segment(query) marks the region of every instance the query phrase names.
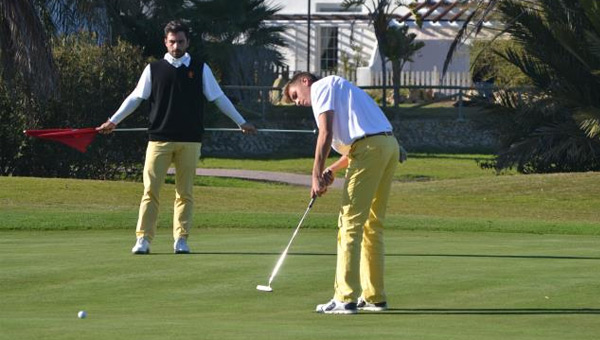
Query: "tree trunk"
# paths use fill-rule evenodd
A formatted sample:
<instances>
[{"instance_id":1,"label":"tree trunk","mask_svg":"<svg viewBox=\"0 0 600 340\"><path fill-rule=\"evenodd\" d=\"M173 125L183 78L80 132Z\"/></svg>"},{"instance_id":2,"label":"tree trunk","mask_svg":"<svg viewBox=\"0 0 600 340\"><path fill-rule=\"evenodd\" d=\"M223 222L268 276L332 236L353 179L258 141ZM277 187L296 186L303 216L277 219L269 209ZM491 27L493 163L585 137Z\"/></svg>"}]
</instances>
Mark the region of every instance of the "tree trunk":
<instances>
[{"instance_id":1,"label":"tree trunk","mask_svg":"<svg viewBox=\"0 0 600 340\"><path fill-rule=\"evenodd\" d=\"M380 57L382 69L382 107L387 107L387 78L386 59L383 53L380 48L379 57L380 55Z\"/></svg>"},{"instance_id":2,"label":"tree trunk","mask_svg":"<svg viewBox=\"0 0 600 340\"><path fill-rule=\"evenodd\" d=\"M400 75L402 68L402 63L398 60L392 60L392 77L393 89L394 107L398 107L400 102L400 92L399 88L400 84Z\"/></svg>"}]
</instances>

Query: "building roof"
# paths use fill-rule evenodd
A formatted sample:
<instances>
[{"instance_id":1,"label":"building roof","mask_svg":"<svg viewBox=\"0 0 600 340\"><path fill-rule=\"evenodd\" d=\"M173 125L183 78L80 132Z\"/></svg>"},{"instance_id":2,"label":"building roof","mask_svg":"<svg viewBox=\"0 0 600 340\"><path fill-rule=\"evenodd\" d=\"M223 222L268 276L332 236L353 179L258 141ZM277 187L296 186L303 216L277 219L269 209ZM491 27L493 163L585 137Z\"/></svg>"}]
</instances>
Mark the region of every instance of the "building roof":
<instances>
[{"instance_id":1,"label":"building roof","mask_svg":"<svg viewBox=\"0 0 600 340\"><path fill-rule=\"evenodd\" d=\"M472 12L472 5L477 2L465 0L419 0L416 5L414 11L408 11L406 14L393 14L390 16L400 22L417 21L413 12L419 13L423 21L436 23L439 22L449 22L464 21ZM368 14L358 14L354 12L318 13L310 14L311 21L367 21L371 19ZM277 21L306 21L309 15L304 14L276 14L272 16L270 20Z\"/></svg>"}]
</instances>

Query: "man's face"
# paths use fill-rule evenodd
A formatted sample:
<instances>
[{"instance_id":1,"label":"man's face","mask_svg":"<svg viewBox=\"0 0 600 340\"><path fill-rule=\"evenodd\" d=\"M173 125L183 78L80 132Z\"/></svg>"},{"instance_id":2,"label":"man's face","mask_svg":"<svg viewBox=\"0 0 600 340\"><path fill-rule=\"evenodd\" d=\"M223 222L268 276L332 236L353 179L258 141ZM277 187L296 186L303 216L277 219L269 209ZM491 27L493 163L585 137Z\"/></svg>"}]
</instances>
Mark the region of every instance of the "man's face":
<instances>
[{"instance_id":1,"label":"man's face","mask_svg":"<svg viewBox=\"0 0 600 340\"><path fill-rule=\"evenodd\" d=\"M189 46L189 42L184 32L177 32L175 33L169 32L165 38L165 45L169 54L175 58L179 58L183 56L186 52Z\"/></svg>"},{"instance_id":2,"label":"man's face","mask_svg":"<svg viewBox=\"0 0 600 340\"><path fill-rule=\"evenodd\" d=\"M289 98L298 106L311 106L310 86L311 84L309 78L301 78L299 81L289 86L288 89Z\"/></svg>"}]
</instances>

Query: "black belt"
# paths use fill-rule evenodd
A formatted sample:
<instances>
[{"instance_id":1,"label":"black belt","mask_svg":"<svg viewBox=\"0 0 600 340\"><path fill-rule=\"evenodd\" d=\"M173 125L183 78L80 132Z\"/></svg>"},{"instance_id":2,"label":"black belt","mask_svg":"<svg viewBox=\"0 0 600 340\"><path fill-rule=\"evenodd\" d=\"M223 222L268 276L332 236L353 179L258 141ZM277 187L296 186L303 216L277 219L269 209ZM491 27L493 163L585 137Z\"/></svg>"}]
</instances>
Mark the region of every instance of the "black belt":
<instances>
[{"instance_id":1,"label":"black belt","mask_svg":"<svg viewBox=\"0 0 600 340\"><path fill-rule=\"evenodd\" d=\"M385 135L386 136L393 136L393 133L390 131L384 131L386 132L381 132L372 134L368 134L364 135L361 137L357 138L354 142L360 141L360 140L375 136Z\"/></svg>"}]
</instances>

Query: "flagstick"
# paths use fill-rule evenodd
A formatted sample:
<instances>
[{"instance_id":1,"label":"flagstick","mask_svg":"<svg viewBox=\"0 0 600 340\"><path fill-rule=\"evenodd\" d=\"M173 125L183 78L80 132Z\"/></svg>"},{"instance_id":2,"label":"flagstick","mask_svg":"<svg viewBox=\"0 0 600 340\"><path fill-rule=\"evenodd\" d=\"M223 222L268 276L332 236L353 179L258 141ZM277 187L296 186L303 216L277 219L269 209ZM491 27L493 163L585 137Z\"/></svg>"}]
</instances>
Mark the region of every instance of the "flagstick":
<instances>
[{"instance_id":1,"label":"flagstick","mask_svg":"<svg viewBox=\"0 0 600 340\"><path fill-rule=\"evenodd\" d=\"M147 131L147 128L124 128L120 129L115 129L112 131L119 132L130 132L143 131Z\"/></svg>"},{"instance_id":2,"label":"flagstick","mask_svg":"<svg viewBox=\"0 0 600 340\"><path fill-rule=\"evenodd\" d=\"M317 130L297 130L275 129L257 129L258 132L286 133L304 133L317 134ZM205 128L204 131L217 132L225 132L229 131L236 132L243 131L238 128ZM119 129L112 130L118 132L128 132L147 131L147 128L123 128Z\"/></svg>"}]
</instances>

